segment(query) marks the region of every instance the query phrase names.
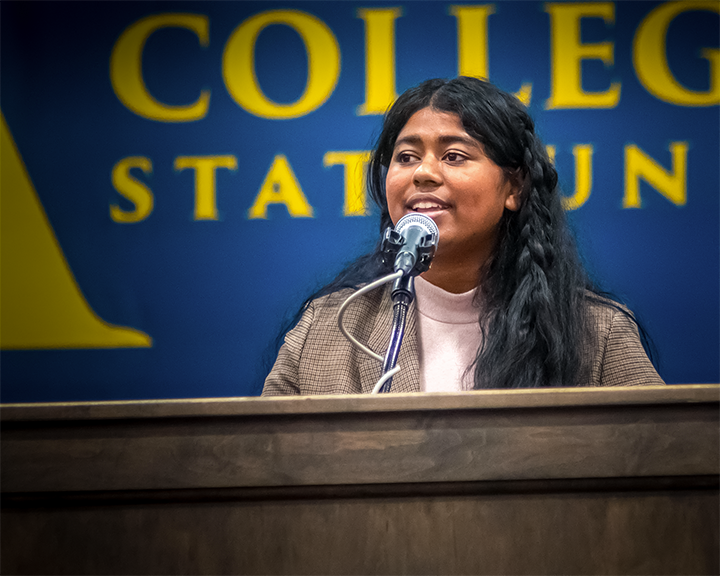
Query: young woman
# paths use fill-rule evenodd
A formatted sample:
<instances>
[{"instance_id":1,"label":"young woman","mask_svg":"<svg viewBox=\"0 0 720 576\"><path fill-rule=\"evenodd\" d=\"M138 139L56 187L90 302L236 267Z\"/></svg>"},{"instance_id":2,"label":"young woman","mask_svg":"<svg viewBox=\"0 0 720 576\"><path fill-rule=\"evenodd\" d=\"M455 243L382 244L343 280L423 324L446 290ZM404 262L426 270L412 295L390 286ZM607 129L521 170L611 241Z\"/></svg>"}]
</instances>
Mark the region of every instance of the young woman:
<instances>
[{"instance_id":1,"label":"young woman","mask_svg":"<svg viewBox=\"0 0 720 576\"><path fill-rule=\"evenodd\" d=\"M416 299L410 309L398 364L402 368L392 382L392 392L455 391L475 389L568 386L612 386L664 384L643 349L634 317L628 310L601 295L591 284L580 263L567 225L557 186L558 177L525 107L514 97L486 81L462 76L452 80L430 79L400 96L388 113L368 170L368 190L380 209L381 232L411 211L431 216L439 228L439 245L430 269L415 280ZM381 376L382 363L359 350L342 335L336 322L339 307L355 289L393 271L392 263L384 264L379 243L373 252L360 258L305 303L295 327L286 334L275 364L266 381L262 395L369 393ZM388 346L393 318L389 285L364 294L348 307L343 324L349 333L382 356Z\"/></svg>"}]
</instances>

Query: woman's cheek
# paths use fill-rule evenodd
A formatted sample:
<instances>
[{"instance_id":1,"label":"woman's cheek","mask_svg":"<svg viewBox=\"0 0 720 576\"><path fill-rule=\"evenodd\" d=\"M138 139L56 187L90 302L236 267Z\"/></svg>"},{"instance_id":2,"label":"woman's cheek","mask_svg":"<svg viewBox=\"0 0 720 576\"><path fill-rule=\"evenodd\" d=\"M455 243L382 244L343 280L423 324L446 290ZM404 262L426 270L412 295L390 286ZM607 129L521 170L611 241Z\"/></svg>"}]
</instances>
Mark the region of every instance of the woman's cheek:
<instances>
[{"instance_id":1,"label":"woman's cheek","mask_svg":"<svg viewBox=\"0 0 720 576\"><path fill-rule=\"evenodd\" d=\"M398 191L397 181L389 173L386 179L386 198L391 219L395 224L404 213L403 202L401 196Z\"/></svg>"}]
</instances>

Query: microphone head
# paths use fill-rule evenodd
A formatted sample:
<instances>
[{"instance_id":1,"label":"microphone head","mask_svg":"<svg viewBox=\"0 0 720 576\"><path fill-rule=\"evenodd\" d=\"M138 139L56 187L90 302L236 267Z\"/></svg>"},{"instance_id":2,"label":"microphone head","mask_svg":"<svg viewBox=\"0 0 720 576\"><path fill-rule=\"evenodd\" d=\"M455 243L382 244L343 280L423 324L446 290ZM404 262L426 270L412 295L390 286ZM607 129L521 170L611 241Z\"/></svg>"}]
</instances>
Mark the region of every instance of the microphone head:
<instances>
[{"instance_id":1,"label":"microphone head","mask_svg":"<svg viewBox=\"0 0 720 576\"><path fill-rule=\"evenodd\" d=\"M435 222L429 217L420 213L409 213L398 220L394 230L385 234L389 244L394 243L398 250L394 265L394 271L402 270L404 275L414 276L428 270L435 253L439 238L439 230Z\"/></svg>"},{"instance_id":2,"label":"microphone head","mask_svg":"<svg viewBox=\"0 0 720 576\"><path fill-rule=\"evenodd\" d=\"M404 231L413 226L418 226L423 230L425 235L431 235L432 237L429 243L437 247L439 236L439 230L435 222L429 217L421 213L413 212L400 218L395 226L395 231L404 236Z\"/></svg>"}]
</instances>

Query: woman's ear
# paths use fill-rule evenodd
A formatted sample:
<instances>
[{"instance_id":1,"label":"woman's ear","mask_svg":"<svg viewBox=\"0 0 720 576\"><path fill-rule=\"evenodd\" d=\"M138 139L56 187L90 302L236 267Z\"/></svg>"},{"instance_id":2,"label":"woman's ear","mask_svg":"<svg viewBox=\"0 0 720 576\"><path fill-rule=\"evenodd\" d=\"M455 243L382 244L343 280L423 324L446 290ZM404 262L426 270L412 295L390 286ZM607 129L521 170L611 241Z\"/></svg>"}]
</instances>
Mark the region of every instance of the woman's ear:
<instances>
[{"instance_id":1,"label":"woman's ear","mask_svg":"<svg viewBox=\"0 0 720 576\"><path fill-rule=\"evenodd\" d=\"M521 193L519 187L515 186L511 186L506 197L505 202L505 208L512 211L517 211L520 207L520 203Z\"/></svg>"},{"instance_id":2,"label":"woman's ear","mask_svg":"<svg viewBox=\"0 0 720 576\"><path fill-rule=\"evenodd\" d=\"M505 184L507 187L506 191L505 208L511 211L516 211L520 209L521 205L522 193L525 188L525 179L523 176L520 168L517 168L506 173L506 180Z\"/></svg>"}]
</instances>

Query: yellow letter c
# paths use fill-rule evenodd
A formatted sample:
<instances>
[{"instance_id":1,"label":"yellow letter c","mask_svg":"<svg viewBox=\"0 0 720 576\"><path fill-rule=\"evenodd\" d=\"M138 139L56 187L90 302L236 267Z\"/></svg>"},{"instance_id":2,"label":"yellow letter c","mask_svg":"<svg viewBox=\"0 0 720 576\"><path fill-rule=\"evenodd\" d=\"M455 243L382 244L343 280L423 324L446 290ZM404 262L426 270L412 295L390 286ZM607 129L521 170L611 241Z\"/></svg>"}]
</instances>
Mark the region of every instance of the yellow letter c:
<instances>
[{"instance_id":1,"label":"yellow letter c","mask_svg":"<svg viewBox=\"0 0 720 576\"><path fill-rule=\"evenodd\" d=\"M208 112L210 96L210 90L202 90L197 102L187 105L176 106L160 103L148 91L142 76L142 54L146 41L152 33L161 28L172 27L189 29L197 35L201 46L205 47L209 46L209 22L207 16L201 15L174 13L166 13L143 18L133 24L122 33L114 46L110 60L110 78L115 93L121 102L134 113L149 119L165 122L186 122L202 119Z\"/></svg>"}]
</instances>

